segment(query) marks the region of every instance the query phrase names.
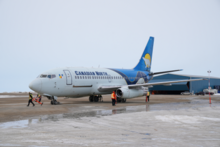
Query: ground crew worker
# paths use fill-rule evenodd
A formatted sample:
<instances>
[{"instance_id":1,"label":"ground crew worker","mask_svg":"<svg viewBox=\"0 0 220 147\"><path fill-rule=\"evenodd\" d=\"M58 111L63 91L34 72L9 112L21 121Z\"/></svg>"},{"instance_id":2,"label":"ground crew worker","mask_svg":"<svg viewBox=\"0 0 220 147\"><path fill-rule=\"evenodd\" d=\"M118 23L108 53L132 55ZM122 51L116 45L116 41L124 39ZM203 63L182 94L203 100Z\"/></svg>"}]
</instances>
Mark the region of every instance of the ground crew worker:
<instances>
[{"instance_id":1,"label":"ground crew worker","mask_svg":"<svg viewBox=\"0 0 220 147\"><path fill-rule=\"evenodd\" d=\"M113 93L111 95L112 102L112 106L115 106L116 99L116 95L114 90Z\"/></svg>"},{"instance_id":2,"label":"ground crew worker","mask_svg":"<svg viewBox=\"0 0 220 147\"><path fill-rule=\"evenodd\" d=\"M38 100L40 103L41 101L42 96L39 94L37 94Z\"/></svg>"},{"instance_id":3,"label":"ground crew worker","mask_svg":"<svg viewBox=\"0 0 220 147\"><path fill-rule=\"evenodd\" d=\"M42 107L43 103L43 101L41 104L41 100L42 96L39 94L37 94L37 97L33 99L34 101L39 103L39 105L40 103Z\"/></svg>"},{"instance_id":4,"label":"ground crew worker","mask_svg":"<svg viewBox=\"0 0 220 147\"><path fill-rule=\"evenodd\" d=\"M149 103L150 92L148 90L147 95L148 101Z\"/></svg>"},{"instance_id":5,"label":"ground crew worker","mask_svg":"<svg viewBox=\"0 0 220 147\"><path fill-rule=\"evenodd\" d=\"M32 103L34 107L36 105L32 102L33 98L32 94L29 92L29 98L28 105L27 105L28 107L30 103Z\"/></svg>"}]
</instances>

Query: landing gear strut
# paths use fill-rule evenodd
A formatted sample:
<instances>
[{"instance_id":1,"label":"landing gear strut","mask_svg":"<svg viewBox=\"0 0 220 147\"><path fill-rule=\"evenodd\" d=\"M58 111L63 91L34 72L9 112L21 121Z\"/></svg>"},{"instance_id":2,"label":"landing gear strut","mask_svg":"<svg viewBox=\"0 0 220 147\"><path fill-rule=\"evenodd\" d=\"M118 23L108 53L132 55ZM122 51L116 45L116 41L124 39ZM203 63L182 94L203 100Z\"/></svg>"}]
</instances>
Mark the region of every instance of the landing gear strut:
<instances>
[{"instance_id":1,"label":"landing gear strut","mask_svg":"<svg viewBox=\"0 0 220 147\"><path fill-rule=\"evenodd\" d=\"M92 95L89 97L89 101L92 102L103 102L103 99L101 95Z\"/></svg>"}]
</instances>

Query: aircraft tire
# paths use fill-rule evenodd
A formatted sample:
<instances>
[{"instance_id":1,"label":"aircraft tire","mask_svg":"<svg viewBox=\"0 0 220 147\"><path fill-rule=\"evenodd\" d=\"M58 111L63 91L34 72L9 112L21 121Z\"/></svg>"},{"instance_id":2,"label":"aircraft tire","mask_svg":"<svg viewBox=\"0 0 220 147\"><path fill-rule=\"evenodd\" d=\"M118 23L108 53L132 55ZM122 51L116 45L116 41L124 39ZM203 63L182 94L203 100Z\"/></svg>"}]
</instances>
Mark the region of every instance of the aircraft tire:
<instances>
[{"instance_id":1,"label":"aircraft tire","mask_svg":"<svg viewBox=\"0 0 220 147\"><path fill-rule=\"evenodd\" d=\"M126 99L122 99L122 102L125 103L126 101Z\"/></svg>"},{"instance_id":2,"label":"aircraft tire","mask_svg":"<svg viewBox=\"0 0 220 147\"><path fill-rule=\"evenodd\" d=\"M90 102L93 102L93 96L90 96L89 99Z\"/></svg>"},{"instance_id":3,"label":"aircraft tire","mask_svg":"<svg viewBox=\"0 0 220 147\"><path fill-rule=\"evenodd\" d=\"M94 98L94 102L98 102L99 99L98 96L95 96Z\"/></svg>"},{"instance_id":4,"label":"aircraft tire","mask_svg":"<svg viewBox=\"0 0 220 147\"><path fill-rule=\"evenodd\" d=\"M55 102L51 101L51 105L54 105L54 103Z\"/></svg>"},{"instance_id":5,"label":"aircraft tire","mask_svg":"<svg viewBox=\"0 0 220 147\"><path fill-rule=\"evenodd\" d=\"M55 105L60 105L60 102L56 101L55 100Z\"/></svg>"},{"instance_id":6,"label":"aircraft tire","mask_svg":"<svg viewBox=\"0 0 220 147\"><path fill-rule=\"evenodd\" d=\"M117 98L117 102L122 102L122 99L121 98Z\"/></svg>"}]
</instances>

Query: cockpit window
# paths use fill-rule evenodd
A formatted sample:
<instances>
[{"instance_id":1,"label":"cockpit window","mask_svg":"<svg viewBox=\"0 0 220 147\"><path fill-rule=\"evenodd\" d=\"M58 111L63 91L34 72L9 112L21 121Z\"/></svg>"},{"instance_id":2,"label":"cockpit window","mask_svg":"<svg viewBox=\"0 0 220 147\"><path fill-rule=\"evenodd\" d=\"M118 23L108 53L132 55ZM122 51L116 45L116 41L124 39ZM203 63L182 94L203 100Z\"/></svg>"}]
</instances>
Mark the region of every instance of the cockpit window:
<instances>
[{"instance_id":1,"label":"cockpit window","mask_svg":"<svg viewBox=\"0 0 220 147\"><path fill-rule=\"evenodd\" d=\"M56 78L56 75L55 74L45 75L47 74L42 74L39 76L37 77L44 78L50 78L48 79Z\"/></svg>"},{"instance_id":2,"label":"cockpit window","mask_svg":"<svg viewBox=\"0 0 220 147\"><path fill-rule=\"evenodd\" d=\"M48 76L43 74L42 74L41 73L40 78L46 78Z\"/></svg>"},{"instance_id":3,"label":"cockpit window","mask_svg":"<svg viewBox=\"0 0 220 147\"><path fill-rule=\"evenodd\" d=\"M47 78L51 79L56 77L56 75L52 74L53 75L48 75Z\"/></svg>"}]
</instances>

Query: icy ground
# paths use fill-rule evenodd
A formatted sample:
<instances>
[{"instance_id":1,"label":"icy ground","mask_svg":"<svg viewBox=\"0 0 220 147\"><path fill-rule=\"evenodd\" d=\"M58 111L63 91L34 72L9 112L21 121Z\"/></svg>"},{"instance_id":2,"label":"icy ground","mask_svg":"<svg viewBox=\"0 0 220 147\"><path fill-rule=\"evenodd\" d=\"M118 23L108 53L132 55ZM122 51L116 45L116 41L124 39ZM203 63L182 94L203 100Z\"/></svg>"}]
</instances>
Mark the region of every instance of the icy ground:
<instances>
[{"instance_id":1,"label":"icy ground","mask_svg":"<svg viewBox=\"0 0 220 147\"><path fill-rule=\"evenodd\" d=\"M132 146L164 146L168 147L173 146L195 147L202 146L220 147L220 107L214 107L191 108L176 110L145 111L140 112L124 113L119 114L102 116L98 115L93 117L67 118L43 121L40 123L31 123L27 126L15 127L7 126L3 123L0 124L0 146L93 146L97 147L110 146L125 146L123 147ZM116 110L112 110L112 114Z\"/></svg>"}]
</instances>

